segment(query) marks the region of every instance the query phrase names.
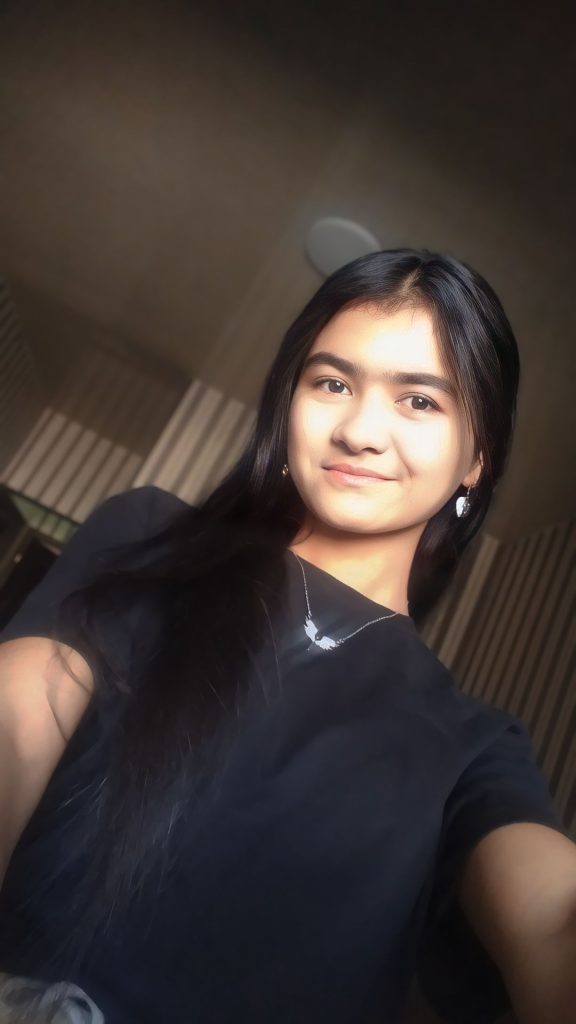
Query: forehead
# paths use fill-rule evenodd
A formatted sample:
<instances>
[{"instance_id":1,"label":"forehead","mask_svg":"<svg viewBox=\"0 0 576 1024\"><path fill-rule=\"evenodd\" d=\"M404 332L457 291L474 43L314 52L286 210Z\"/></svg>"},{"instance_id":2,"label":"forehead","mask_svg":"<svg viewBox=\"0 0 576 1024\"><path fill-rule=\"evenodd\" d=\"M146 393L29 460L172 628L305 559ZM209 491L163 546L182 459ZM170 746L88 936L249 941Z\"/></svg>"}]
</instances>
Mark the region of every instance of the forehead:
<instances>
[{"instance_id":1,"label":"forehead","mask_svg":"<svg viewBox=\"0 0 576 1024\"><path fill-rule=\"evenodd\" d=\"M365 364L368 372L378 373L378 369L423 370L439 374L443 369L443 362L430 315L423 309L405 308L388 314L373 307L364 307L344 310L335 315L318 334L308 355L320 350L327 350Z\"/></svg>"}]
</instances>

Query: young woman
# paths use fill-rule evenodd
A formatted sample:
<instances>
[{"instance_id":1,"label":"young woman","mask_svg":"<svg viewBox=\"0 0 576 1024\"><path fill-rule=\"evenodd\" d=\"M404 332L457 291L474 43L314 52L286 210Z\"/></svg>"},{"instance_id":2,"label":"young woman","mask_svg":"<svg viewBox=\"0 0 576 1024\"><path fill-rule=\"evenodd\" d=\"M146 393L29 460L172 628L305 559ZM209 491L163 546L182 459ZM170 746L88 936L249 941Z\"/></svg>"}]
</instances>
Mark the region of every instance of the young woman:
<instances>
[{"instance_id":1,"label":"young woman","mask_svg":"<svg viewBox=\"0 0 576 1024\"><path fill-rule=\"evenodd\" d=\"M517 907L525 894L515 873L520 849L545 850L573 881L576 858L520 720L466 695L419 638L416 627L447 583L459 557L482 524L506 461L514 422L519 368L515 338L497 297L480 275L453 258L406 248L369 255L339 270L322 285L286 334L264 386L253 436L235 467L197 509L153 486L114 495L89 517L1 636L0 660L6 728L3 848L5 875L0 902L0 971L52 983L65 980L87 992L109 1024L400 1022L414 976L445 1020L492 1021L515 999ZM507 889L497 889L487 857L472 859L496 833L509 838L491 851Z\"/></svg>"}]
</instances>

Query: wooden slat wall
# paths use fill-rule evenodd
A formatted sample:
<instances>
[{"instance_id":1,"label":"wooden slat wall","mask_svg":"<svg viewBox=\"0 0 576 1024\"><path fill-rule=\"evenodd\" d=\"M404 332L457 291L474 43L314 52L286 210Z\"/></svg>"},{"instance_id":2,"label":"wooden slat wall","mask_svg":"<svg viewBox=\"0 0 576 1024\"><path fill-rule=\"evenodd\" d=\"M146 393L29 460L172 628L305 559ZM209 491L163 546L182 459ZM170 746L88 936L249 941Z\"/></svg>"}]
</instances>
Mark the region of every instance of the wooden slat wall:
<instances>
[{"instance_id":1,"label":"wooden slat wall","mask_svg":"<svg viewBox=\"0 0 576 1024\"><path fill-rule=\"evenodd\" d=\"M42 403L27 420L25 430L14 445L11 421L7 426L11 440L9 453L0 462L0 482L13 491L64 517L80 524L105 499L132 486L135 477L162 433L189 382L182 376L180 380L165 380L137 359L129 358L96 346L79 351L74 372L51 401ZM5 379L0 369L0 390L5 386Z\"/></svg>"},{"instance_id":2,"label":"wooden slat wall","mask_svg":"<svg viewBox=\"0 0 576 1024\"><path fill-rule=\"evenodd\" d=\"M74 402L66 398L65 411L48 405L39 408L9 460L0 463L0 481L13 492L47 510L44 517L33 524L44 536L55 538L61 527L58 516L80 524L110 495L150 483L175 493L193 505L217 484L240 455L255 421L255 410L197 379L180 391L154 379L144 370L95 348L80 361L74 380Z\"/></svg>"},{"instance_id":3,"label":"wooden slat wall","mask_svg":"<svg viewBox=\"0 0 576 1024\"><path fill-rule=\"evenodd\" d=\"M132 487L153 484L174 493L190 504L195 504L211 491L234 464L244 448L255 421L256 411L238 400L229 398L221 391L196 379L186 392L165 429L132 483Z\"/></svg>"},{"instance_id":4,"label":"wooden slat wall","mask_svg":"<svg viewBox=\"0 0 576 1024\"><path fill-rule=\"evenodd\" d=\"M421 635L453 673L464 691L514 714L527 725L538 760L549 784L558 810L576 842L576 584L575 561L576 523L569 520L512 543L501 543L484 535L475 549L475 556L464 581L458 578Z\"/></svg>"},{"instance_id":5,"label":"wooden slat wall","mask_svg":"<svg viewBox=\"0 0 576 1024\"><path fill-rule=\"evenodd\" d=\"M0 465L4 464L13 454L25 437L42 408L44 397L33 357L22 336L16 311L5 283L0 277Z\"/></svg>"}]
</instances>

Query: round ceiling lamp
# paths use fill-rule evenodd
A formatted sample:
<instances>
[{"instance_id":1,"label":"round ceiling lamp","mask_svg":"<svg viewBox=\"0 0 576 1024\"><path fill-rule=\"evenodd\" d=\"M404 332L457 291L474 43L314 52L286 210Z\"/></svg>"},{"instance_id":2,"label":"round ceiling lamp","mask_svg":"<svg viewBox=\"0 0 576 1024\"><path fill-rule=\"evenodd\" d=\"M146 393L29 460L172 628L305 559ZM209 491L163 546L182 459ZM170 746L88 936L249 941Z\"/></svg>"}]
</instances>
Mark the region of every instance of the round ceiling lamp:
<instances>
[{"instance_id":1,"label":"round ceiling lamp","mask_svg":"<svg viewBox=\"0 0 576 1024\"><path fill-rule=\"evenodd\" d=\"M318 220L313 224L307 236L305 246L307 255L313 266L324 276L328 276L341 267L361 256L381 250L381 244L367 229L352 221L337 217L327 217Z\"/></svg>"}]
</instances>

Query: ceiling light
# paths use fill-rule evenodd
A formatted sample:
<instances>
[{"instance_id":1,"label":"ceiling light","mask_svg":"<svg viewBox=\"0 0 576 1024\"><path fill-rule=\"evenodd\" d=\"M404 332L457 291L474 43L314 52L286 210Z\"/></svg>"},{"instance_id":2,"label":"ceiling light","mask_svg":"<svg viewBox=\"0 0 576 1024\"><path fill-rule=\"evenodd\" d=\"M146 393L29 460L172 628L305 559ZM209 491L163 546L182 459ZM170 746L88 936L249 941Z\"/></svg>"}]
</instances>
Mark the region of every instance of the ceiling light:
<instances>
[{"instance_id":1,"label":"ceiling light","mask_svg":"<svg viewBox=\"0 0 576 1024\"><path fill-rule=\"evenodd\" d=\"M361 256L381 250L381 244L367 229L352 221L337 217L327 217L318 220L313 224L307 236L305 246L306 253L311 263L322 275L327 276L343 266Z\"/></svg>"}]
</instances>

